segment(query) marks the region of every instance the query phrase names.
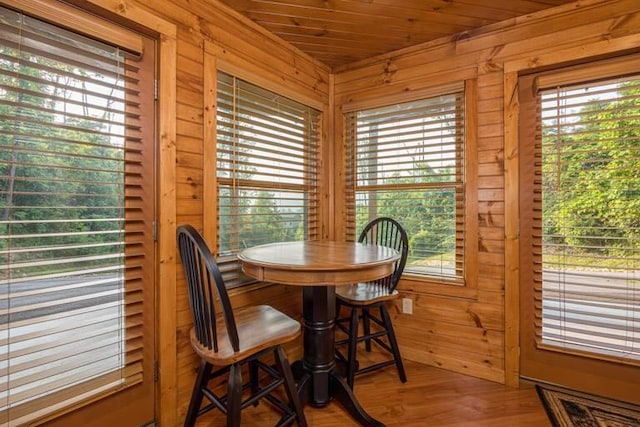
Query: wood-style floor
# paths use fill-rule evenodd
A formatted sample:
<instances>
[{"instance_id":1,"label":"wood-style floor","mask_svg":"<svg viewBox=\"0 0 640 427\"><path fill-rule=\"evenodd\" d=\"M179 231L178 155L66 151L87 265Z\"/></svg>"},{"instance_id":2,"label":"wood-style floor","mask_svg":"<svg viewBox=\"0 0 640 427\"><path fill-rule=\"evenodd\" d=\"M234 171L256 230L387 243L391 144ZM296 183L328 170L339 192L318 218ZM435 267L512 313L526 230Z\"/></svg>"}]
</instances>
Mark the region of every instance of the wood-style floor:
<instances>
[{"instance_id":1,"label":"wood-style floor","mask_svg":"<svg viewBox=\"0 0 640 427\"><path fill-rule=\"evenodd\" d=\"M549 427L550 423L532 385L524 383L520 389L509 388L502 385L405 360L408 381L403 385L399 380L394 367L357 377L354 389L359 400L370 415L391 427L423 426L428 427ZM333 402L323 408L304 407L309 427L348 427L357 425L338 404ZM267 402L254 407L247 408L242 413L242 426L253 427L273 426L279 417ZM204 415L198 420L197 427L225 426L225 419L219 411L215 410Z\"/></svg>"}]
</instances>

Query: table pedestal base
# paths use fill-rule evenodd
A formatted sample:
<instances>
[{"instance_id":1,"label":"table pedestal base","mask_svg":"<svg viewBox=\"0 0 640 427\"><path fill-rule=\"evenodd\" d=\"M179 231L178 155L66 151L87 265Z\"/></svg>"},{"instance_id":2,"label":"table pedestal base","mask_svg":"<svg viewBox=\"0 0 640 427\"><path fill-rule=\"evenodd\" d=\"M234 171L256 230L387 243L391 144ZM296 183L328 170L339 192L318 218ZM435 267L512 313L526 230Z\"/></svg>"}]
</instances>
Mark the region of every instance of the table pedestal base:
<instances>
[{"instance_id":1,"label":"table pedestal base","mask_svg":"<svg viewBox=\"0 0 640 427\"><path fill-rule=\"evenodd\" d=\"M298 381L298 390L302 403L318 407L326 406L332 398L338 401L362 426L385 427L382 423L369 416L359 404L352 390L336 370L335 353L335 286L313 286L303 288L303 299L304 359L293 364L294 374Z\"/></svg>"}]
</instances>

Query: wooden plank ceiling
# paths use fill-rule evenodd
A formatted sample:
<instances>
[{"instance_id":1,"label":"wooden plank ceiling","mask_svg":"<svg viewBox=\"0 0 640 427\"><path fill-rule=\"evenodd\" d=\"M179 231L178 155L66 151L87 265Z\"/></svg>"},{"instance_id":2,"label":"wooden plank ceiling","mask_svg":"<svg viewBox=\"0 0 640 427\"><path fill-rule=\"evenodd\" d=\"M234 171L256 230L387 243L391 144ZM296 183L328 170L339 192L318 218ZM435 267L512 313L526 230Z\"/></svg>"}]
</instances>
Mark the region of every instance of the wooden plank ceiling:
<instances>
[{"instance_id":1,"label":"wooden plank ceiling","mask_svg":"<svg viewBox=\"0 0 640 427\"><path fill-rule=\"evenodd\" d=\"M335 68L380 54L448 36L452 36L481 27L574 1L570 0L219 0L328 66Z\"/></svg>"}]
</instances>

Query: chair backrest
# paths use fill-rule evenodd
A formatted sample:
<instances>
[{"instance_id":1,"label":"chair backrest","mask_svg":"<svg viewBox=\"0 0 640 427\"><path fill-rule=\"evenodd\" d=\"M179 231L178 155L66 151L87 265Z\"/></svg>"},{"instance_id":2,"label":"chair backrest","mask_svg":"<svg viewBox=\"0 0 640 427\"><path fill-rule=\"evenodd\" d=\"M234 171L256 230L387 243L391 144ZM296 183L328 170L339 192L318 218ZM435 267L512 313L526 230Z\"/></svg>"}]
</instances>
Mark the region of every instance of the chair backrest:
<instances>
[{"instance_id":1,"label":"chair backrest","mask_svg":"<svg viewBox=\"0 0 640 427\"><path fill-rule=\"evenodd\" d=\"M406 232L399 222L391 218L385 217L380 217L371 221L365 226L360 235L358 241L362 243L366 243L389 247L397 250L401 256L399 260L395 262L393 272L390 276L371 282L378 285L383 286L391 292L395 290L403 271L407 260L409 247L408 242L408 238Z\"/></svg>"},{"instance_id":2,"label":"chair backrest","mask_svg":"<svg viewBox=\"0 0 640 427\"><path fill-rule=\"evenodd\" d=\"M215 293L218 295L227 332L230 342L235 352L239 351L239 340L235 320L225 284L220 271L208 246L198 231L190 225L183 225L177 228L177 241L184 269L185 276L188 287L189 301L194 323L195 335L202 346L218 353L218 343L216 318Z\"/></svg>"}]
</instances>

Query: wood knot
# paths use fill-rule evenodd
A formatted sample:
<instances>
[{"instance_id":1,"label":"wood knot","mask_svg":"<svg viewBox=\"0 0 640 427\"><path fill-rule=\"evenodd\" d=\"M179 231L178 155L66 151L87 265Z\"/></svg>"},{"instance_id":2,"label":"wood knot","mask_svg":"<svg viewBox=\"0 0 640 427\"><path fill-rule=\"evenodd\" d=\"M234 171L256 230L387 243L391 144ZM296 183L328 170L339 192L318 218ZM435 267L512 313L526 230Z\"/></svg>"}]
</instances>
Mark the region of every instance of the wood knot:
<instances>
[{"instance_id":1,"label":"wood knot","mask_svg":"<svg viewBox=\"0 0 640 427\"><path fill-rule=\"evenodd\" d=\"M477 314L469 310L467 310L467 312L475 324L478 328L482 328L484 329L480 318Z\"/></svg>"}]
</instances>

